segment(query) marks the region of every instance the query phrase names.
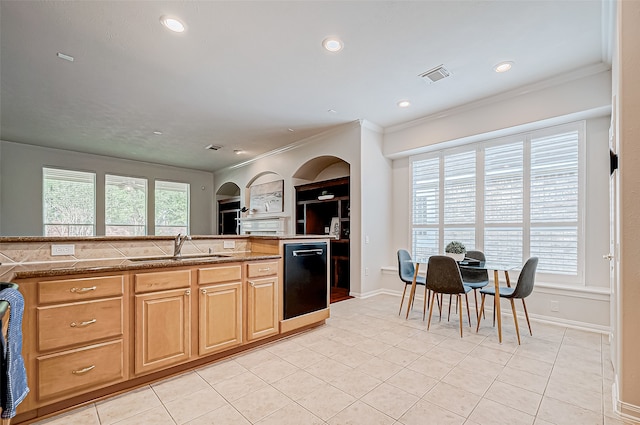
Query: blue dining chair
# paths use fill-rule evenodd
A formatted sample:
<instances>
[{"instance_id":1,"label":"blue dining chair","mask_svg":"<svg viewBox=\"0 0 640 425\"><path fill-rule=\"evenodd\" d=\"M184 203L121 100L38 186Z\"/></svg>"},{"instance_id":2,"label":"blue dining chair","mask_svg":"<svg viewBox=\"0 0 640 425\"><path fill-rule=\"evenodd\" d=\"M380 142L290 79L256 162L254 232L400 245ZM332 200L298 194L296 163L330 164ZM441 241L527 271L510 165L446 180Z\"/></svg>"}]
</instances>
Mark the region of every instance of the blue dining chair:
<instances>
[{"instance_id":1,"label":"blue dining chair","mask_svg":"<svg viewBox=\"0 0 640 425\"><path fill-rule=\"evenodd\" d=\"M408 251L403 249L397 250L398 264L398 269L400 280L405 283L400 306L399 313L400 315L402 308L407 288L407 286L412 286L415 272L415 268L414 263ZM426 311L428 299L428 295L426 287L426 280L424 276L418 275L416 281L416 285L421 285L425 286L425 291L424 298L425 296L423 311L423 321L426 314ZM409 300L408 303L410 307L413 301L414 300Z\"/></svg>"},{"instance_id":2,"label":"blue dining chair","mask_svg":"<svg viewBox=\"0 0 640 425\"><path fill-rule=\"evenodd\" d=\"M463 283L471 288L474 292L474 296L476 312L476 316L479 317L479 308L477 292L480 289L488 285L489 281L488 272L487 270L475 270L462 267L461 272ZM483 262L487 261L485 255L482 251L475 250L466 251L465 257ZM484 316L484 309L481 309L482 313Z\"/></svg>"},{"instance_id":3,"label":"blue dining chair","mask_svg":"<svg viewBox=\"0 0 640 425\"><path fill-rule=\"evenodd\" d=\"M519 346L521 342L514 299L521 299L523 304L523 308L531 336L532 332L530 322L524 298L528 297L532 293L534 285L536 272L538 261L538 257L532 257L527 260L522 269L515 287L499 287L499 294L500 298L505 298L510 300L517 337ZM481 309L483 309L486 295L495 296L495 286L490 286L480 290L481 296ZM477 330L478 332L480 322L478 319Z\"/></svg>"},{"instance_id":4,"label":"blue dining chair","mask_svg":"<svg viewBox=\"0 0 640 425\"><path fill-rule=\"evenodd\" d=\"M467 313L470 327L471 325L468 297L467 293L471 291L471 288L463 284L462 278L459 267L455 259L448 256L437 255L429 257L427 269L426 284L426 290L431 291L431 307L427 326L427 330L429 330L433 311L434 299L438 294L447 294L456 296L456 302L459 309L460 335L462 338L463 334L462 326L463 318L461 296L464 293L467 306Z\"/></svg>"}]
</instances>

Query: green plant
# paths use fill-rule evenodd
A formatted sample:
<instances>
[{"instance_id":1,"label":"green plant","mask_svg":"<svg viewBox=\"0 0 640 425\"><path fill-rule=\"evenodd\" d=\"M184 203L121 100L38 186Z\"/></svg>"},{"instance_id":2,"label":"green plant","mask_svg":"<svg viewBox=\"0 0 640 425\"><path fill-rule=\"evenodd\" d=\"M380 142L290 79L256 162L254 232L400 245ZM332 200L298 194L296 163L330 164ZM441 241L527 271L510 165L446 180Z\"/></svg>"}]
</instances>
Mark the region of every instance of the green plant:
<instances>
[{"instance_id":1,"label":"green plant","mask_svg":"<svg viewBox=\"0 0 640 425\"><path fill-rule=\"evenodd\" d=\"M466 250L465 245L458 241L452 241L446 246L445 251L446 253L465 254Z\"/></svg>"}]
</instances>

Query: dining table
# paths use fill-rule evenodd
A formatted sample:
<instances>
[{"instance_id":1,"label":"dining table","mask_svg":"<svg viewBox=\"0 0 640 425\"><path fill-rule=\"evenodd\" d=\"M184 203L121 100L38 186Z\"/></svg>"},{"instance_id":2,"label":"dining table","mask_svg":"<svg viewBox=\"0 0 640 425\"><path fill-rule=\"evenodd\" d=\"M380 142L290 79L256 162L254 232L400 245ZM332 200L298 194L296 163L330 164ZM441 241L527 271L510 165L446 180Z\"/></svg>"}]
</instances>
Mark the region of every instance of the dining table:
<instances>
[{"instance_id":1,"label":"dining table","mask_svg":"<svg viewBox=\"0 0 640 425\"><path fill-rule=\"evenodd\" d=\"M499 273L503 272L507 287L511 286L509 271L515 270L519 268L520 264L492 260L484 261L479 261L474 259L467 258L457 262L459 267L474 270L480 270L493 271L493 282L495 287L494 306L498 327L498 334L499 342L502 343L501 313L500 308L500 301L499 288L500 284ZM415 265L415 270L408 302L406 317L407 319L411 310L416 289L416 282L421 264L428 265L428 257L416 258L413 260Z\"/></svg>"}]
</instances>

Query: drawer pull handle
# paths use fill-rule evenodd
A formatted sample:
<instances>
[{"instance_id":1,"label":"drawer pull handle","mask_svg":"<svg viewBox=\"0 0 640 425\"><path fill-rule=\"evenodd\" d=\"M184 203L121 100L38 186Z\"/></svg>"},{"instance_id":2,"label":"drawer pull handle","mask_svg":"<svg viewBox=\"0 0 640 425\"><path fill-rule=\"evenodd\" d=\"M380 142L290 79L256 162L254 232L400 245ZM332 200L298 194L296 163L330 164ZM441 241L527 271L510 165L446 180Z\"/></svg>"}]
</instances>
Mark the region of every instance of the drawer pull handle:
<instances>
[{"instance_id":1,"label":"drawer pull handle","mask_svg":"<svg viewBox=\"0 0 640 425\"><path fill-rule=\"evenodd\" d=\"M72 371L72 374L76 375L80 375L88 372L92 370L96 367L95 365L91 365L82 369Z\"/></svg>"},{"instance_id":2,"label":"drawer pull handle","mask_svg":"<svg viewBox=\"0 0 640 425\"><path fill-rule=\"evenodd\" d=\"M201 293L204 294L208 293L207 292L206 289L201 289Z\"/></svg>"},{"instance_id":3,"label":"drawer pull handle","mask_svg":"<svg viewBox=\"0 0 640 425\"><path fill-rule=\"evenodd\" d=\"M97 322L97 319L92 319L92 320L80 322L81 323L72 322L70 325L70 327L84 327L93 324Z\"/></svg>"},{"instance_id":4,"label":"drawer pull handle","mask_svg":"<svg viewBox=\"0 0 640 425\"><path fill-rule=\"evenodd\" d=\"M261 272L266 272L270 271L270 267L266 267L268 268L259 268L258 271Z\"/></svg>"},{"instance_id":5,"label":"drawer pull handle","mask_svg":"<svg viewBox=\"0 0 640 425\"><path fill-rule=\"evenodd\" d=\"M192 293L191 292L190 290L186 290L185 293L186 296L188 296Z\"/></svg>"},{"instance_id":6,"label":"drawer pull handle","mask_svg":"<svg viewBox=\"0 0 640 425\"><path fill-rule=\"evenodd\" d=\"M70 292L75 293L84 293L96 290L98 288L95 286L91 287L86 287L80 288L74 287L70 289Z\"/></svg>"}]
</instances>

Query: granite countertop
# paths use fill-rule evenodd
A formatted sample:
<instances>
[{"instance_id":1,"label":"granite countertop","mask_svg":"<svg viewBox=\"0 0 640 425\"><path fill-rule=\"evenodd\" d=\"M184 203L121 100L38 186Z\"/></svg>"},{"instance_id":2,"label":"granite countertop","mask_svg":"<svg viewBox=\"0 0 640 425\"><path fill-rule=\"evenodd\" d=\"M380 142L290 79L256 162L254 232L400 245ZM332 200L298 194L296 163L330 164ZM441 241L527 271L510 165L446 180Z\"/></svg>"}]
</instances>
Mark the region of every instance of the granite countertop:
<instances>
[{"instance_id":1,"label":"granite countertop","mask_svg":"<svg viewBox=\"0 0 640 425\"><path fill-rule=\"evenodd\" d=\"M4 264L8 269L0 271L0 281L10 282L16 279L39 277L47 277L78 274L152 269L200 265L210 265L233 262L266 260L273 259L281 259L280 255L251 252L252 253L241 253L210 256L212 255L190 256L186 255L177 260L169 256L163 257L149 257L149 259L101 259L32 263Z\"/></svg>"},{"instance_id":2,"label":"granite countertop","mask_svg":"<svg viewBox=\"0 0 640 425\"><path fill-rule=\"evenodd\" d=\"M108 236L56 237L34 236L0 236L0 243L25 242L70 242L93 241L143 241L166 240L173 240L176 236ZM334 237L327 235L297 235L293 234L289 235L262 235L253 234L249 235L190 235L192 240L207 239L219 239L223 240L228 239L248 239L270 239L274 240L301 239L334 239Z\"/></svg>"}]
</instances>

